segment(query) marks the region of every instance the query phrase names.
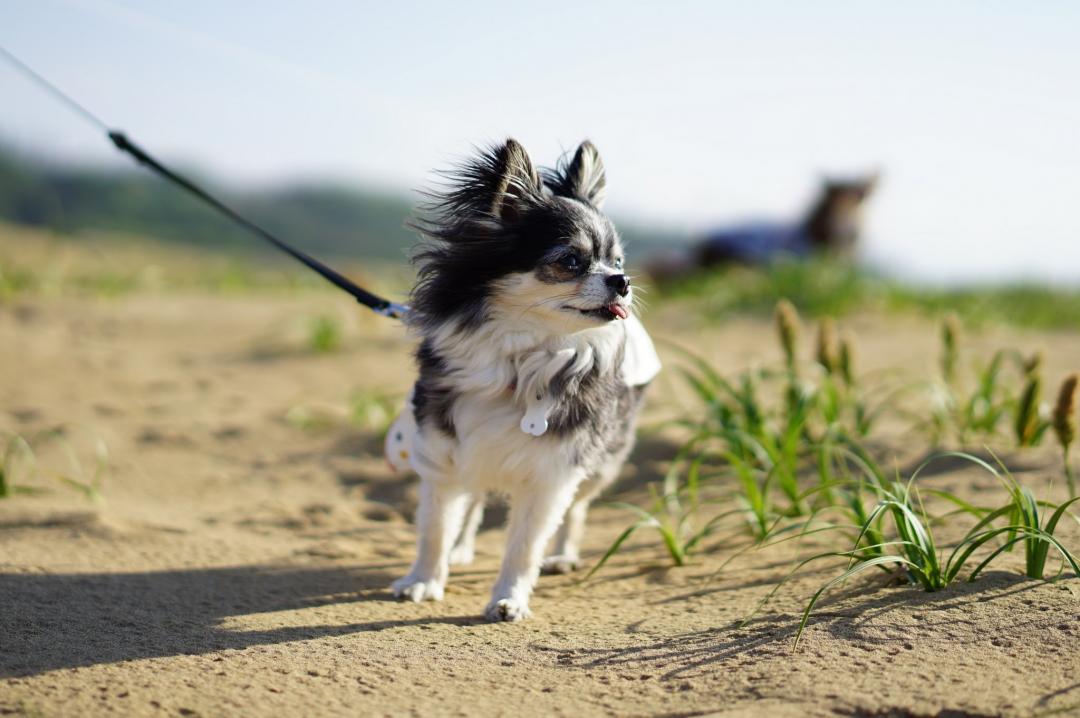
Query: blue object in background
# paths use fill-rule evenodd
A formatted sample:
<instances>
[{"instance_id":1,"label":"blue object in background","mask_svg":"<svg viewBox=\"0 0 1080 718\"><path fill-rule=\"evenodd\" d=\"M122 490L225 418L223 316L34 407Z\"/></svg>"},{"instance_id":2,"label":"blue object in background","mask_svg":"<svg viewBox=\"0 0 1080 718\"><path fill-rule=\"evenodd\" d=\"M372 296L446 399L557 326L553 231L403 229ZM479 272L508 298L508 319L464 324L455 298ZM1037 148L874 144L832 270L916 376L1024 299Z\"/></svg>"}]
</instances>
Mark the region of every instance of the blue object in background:
<instances>
[{"instance_id":1,"label":"blue object in background","mask_svg":"<svg viewBox=\"0 0 1080 718\"><path fill-rule=\"evenodd\" d=\"M801 258L810 254L812 245L805 228L799 225L760 222L742 225L715 231L705 236L698 246L700 264L707 265L729 261L753 264L763 264L774 260L780 255L788 255Z\"/></svg>"}]
</instances>

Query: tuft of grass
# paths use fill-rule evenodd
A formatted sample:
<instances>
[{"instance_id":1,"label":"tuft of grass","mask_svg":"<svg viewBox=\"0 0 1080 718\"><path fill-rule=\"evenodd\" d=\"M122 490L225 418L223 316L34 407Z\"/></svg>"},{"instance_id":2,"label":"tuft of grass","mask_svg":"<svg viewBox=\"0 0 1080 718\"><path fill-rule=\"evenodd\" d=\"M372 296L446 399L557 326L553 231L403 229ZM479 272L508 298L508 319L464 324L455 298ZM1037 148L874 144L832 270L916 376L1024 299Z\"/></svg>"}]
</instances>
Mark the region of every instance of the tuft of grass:
<instances>
[{"instance_id":1,"label":"tuft of grass","mask_svg":"<svg viewBox=\"0 0 1080 718\"><path fill-rule=\"evenodd\" d=\"M35 493L35 489L21 483L23 478L32 473L35 460L34 452L25 438L17 434L11 434L7 440L0 463L0 499L12 497L16 495Z\"/></svg>"},{"instance_id":2,"label":"tuft of grass","mask_svg":"<svg viewBox=\"0 0 1080 718\"><path fill-rule=\"evenodd\" d=\"M622 506L638 514L638 520L617 539L600 563L606 562L638 529L649 528L658 531L675 566L686 561L685 541L695 545L704 538L688 528L691 523L707 527L706 535L730 523L741 524L758 545L777 533L798 530L814 521L814 516L837 500L832 491L851 479L837 476L834 443L849 432L864 437L889 401L888 397L875 407L862 395L853 364L854 351L850 337L835 343L833 375L823 371L818 385L801 381L797 356L798 317L789 303L780 303L776 311L778 339L784 359L784 369L750 369L729 380L695 354L671 345L688 363L678 369L702 405L700 418L680 420L675 423L691 432L659 493L653 488L653 507L645 509ZM700 483L707 480L717 500L733 503L735 508L699 521L692 516L705 505L697 499ZM800 477L818 467L818 484L804 482ZM696 498L687 505L681 500L684 492ZM852 491L843 495L851 501Z\"/></svg>"},{"instance_id":3,"label":"tuft of grass","mask_svg":"<svg viewBox=\"0 0 1080 718\"><path fill-rule=\"evenodd\" d=\"M66 467L55 474L55 478L61 483L81 493L89 500L99 502L103 500L101 489L110 464L110 454L106 444L99 436L92 436L91 441L93 456L93 468L89 469L80 457L73 444L67 437L66 427L59 427L45 433L45 440L58 446L66 461Z\"/></svg>"},{"instance_id":4,"label":"tuft of grass","mask_svg":"<svg viewBox=\"0 0 1080 718\"><path fill-rule=\"evenodd\" d=\"M888 486L880 485L881 499L866 519L852 549L820 553L799 563L787 577L771 591L761 605L771 598L782 584L808 563L829 557L842 557L848 560L847 569L821 586L813 595L804 610L793 645L795 650L816 604L828 590L871 568L893 566L903 570L911 582L930 592L940 591L955 581L977 550L999 537L1006 539L970 571L968 580L973 582L988 565L1018 542L1024 543L1026 553L1025 572L1030 578L1043 579L1050 548L1054 548L1062 559L1062 571L1066 564L1080 577L1080 562L1054 535L1058 524L1077 497L1057 506L1037 501L1031 491L1019 484L1006 470L1002 473L973 455L955 452L947 452L932 457L915 470L907 483L896 479ZM928 463L945 456L962 458L987 470L1003 481L1009 492L1009 502L990 513L967 507L974 513L984 514L947 555L936 543L929 518L914 482ZM868 546L860 546L867 535L878 530L877 525L883 516L891 519L893 539ZM1046 521L1040 520L1040 506L1051 508L1053 512ZM865 549L875 549L877 553L868 557ZM995 521L1005 518L1005 525L994 525ZM953 496L954 503L965 504ZM937 491L939 496L948 496L945 492Z\"/></svg>"},{"instance_id":5,"label":"tuft of grass","mask_svg":"<svg viewBox=\"0 0 1080 718\"><path fill-rule=\"evenodd\" d=\"M1011 354L1004 350L998 350L988 363L976 372L976 387L968 397L959 402L959 414L957 421L961 442L965 443L968 433L973 432L983 436L992 436L996 434L1001 420L1006 416L1009 406L1014 402L1002 379L1002 372L1005 360Z\"/></svg>"},{"instance_id":6,"label":"tuft of grass","mask_svg":"<svg viewBox=\"0 0 1080 718\"><path fill-rule=\"evenodd\" d=\"M72 442L67 435L69 427L59 426L39 433L28 438L13 433L7 441L0 465L0 499L21 495L43 494L44 489L23 483L37 474L46 473L61 484L76 490L90 500L97 502L102 500L101 489L110 464L109 452L105 443L99 436L93 436L91 441L94 458L93 469L88 469ZM62 467L45 467L50 462L39 458L39 453L54 448L59 452L62 458Z\"/></svg>"},{"instance_id":7,"label":"tuft of grass","mask_svg":"<svg viewBox=\"0 0 1080 718\"><path fill-rule=\"evenodd\" d=\"M341 322L338 318L327 315L320 315L312 320L309 326L308 339L308 344L311 350L317 353L331 353L340 349L342 342L342 336L343 332Z\"/></svg>"},{"instance_id":8,"label":"tuft of grass","mask_svg":"<svg viewBox=\"0 0 1080 718\"><path fill-rule=\"evenodd\" d=\"M973 435L984 439L997 438L1001 430L1001 424L1011 416L1013 434L1019 447L1039 445L1050 424L1043 415L1041 370L1042 356L1038 353L1026 358L1014 349L1000 349L993 354L989 362L976 367L973 387L968 388L957 368L961 358L959 340L960 322L953 315L942 323L940 361L942 372L941 381L929 383L933 403L930 424L933 442L939 443L952 433L961 445L967 444ZM1015 365L1021 376L1022 384L1016 388L1008 379L1006 369Z\"/></svg>"},{"instance_id":9,"label":"tuft of grass","mask_svg":"<svg viewBox=\"0 0 1080 718\"><path fill-rule=\"evenodd\" d=\"M673 565L679 567L686 565L692 552L698 549L703 541L721 529L724 520L736 512L721 513L697 528L693 528L693 521L702 502L699 492L701 466L703 461L699 458L688 462L685 483L679 482L680 466L686 460L681 456L672 465L658 489L655 484L649 487L652 503L648 509L624 502L614 502L609 505L627 510L637 516L637 520L620 534L597 563L581 580L587 580L602 568L622 547L629 538L641 529L650 529L657 532Z\"/></svg>"},{"instance_id":10,"label":"tuft of grass","mask_svg":"<svg viewBox=\"0 0 1080 718\"><path fill-rule=\"evenodd\" d=\"M974 538L965 550L967 555L991 539L1003 534L1007 540L999 546L973 570L969 580L974 580L983 569L998 555L1011 549L1015 543L1021 542L1025 549L1025 572L1028 577L1043 580L1050 547L1054 547L1062 557L1062 569L1068 563L1079 576L1076 557L1057 541L1054 534L1061 519L1070 514L1068 510L1080 497L1073 497L1059 505L1037 500L1029 488L1021 485L1002 462L995 456L998 468L969 455L956 454L961 457L974 462L997 477L1009 494L1009 501L1000 508L986 513L967 535ZM1006 526L991 528L992 522L999 518L1006 518ZM1044 522L1040 509L1053 510Z\"/></svg>"},{"instance_id":11,"label":"tuft of grass","mask_svg":"<svg viewBox=\"0 0 1080 718\"><path fill-rule=\"evenodd\" d=\"M762 537L777 511L790 515L805 515L807 509L797 482L805 424L816 395L789 388L789 404L780 415L771 414L760 394L761 384L781 376L770 372L748 371L732 382L725 379L705 362L691 353L680 350L692 363L691 368L682 368L682 374L703 404L704 416L700 421L687 423L695 432L687 448L705 456L725 460L743 491L737 498L752 518L750 524L755 535ZM783 510L773 506L773 490L778 490L786 499L787 505Z\"/></svg>"}]
</instances>

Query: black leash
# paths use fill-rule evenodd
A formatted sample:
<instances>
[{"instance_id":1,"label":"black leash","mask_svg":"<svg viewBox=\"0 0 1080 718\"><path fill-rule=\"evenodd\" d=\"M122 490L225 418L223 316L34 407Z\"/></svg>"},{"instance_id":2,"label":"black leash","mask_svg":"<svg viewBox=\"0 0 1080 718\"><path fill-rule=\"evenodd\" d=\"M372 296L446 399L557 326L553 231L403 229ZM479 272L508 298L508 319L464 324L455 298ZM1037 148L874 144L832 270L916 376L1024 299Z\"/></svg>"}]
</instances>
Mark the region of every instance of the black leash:
<instances>
[{"instance_id":1,"label":"black leash","mask_svg":"<svg viewBox=\"0 0 1080 718\"><path fill-rule=\"evenodd\" d=\"M0 54L17 70L39 87L68 107L89 123L104 131L114 146L157 174L188 192L256 236L297 260L352 296L361 304L384 316L402 319L408 311L408 307L382 298L360 287L347 278L314 258L284 242L265 229L244 217L190 180L167 167L131 140L121 131L111 129L107 124L1 46Z\"/></svg>"}]
</instances>

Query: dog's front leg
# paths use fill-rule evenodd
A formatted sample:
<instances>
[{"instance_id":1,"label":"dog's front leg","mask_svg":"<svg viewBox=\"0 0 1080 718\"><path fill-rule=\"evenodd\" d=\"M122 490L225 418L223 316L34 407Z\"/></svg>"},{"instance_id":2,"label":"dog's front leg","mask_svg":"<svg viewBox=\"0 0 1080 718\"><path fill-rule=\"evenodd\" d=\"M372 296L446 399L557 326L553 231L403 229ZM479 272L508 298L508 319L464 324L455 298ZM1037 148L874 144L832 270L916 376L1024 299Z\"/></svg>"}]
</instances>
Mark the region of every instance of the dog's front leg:
<instances>
[{"instance_id":1,"label":"dog's front leg","mask_svg":"<svg viewBox=\"0 0 1080 718\"><path fill-rule=\"evenodd\" d=\"M527 482L511 496L507 548L499 575L492 591L492 598L485 612L486 617L493 621L517 621L529 616L528 600L540 573L543 550L571 502L580 479L555 481L539 479Z\"/></svg>"},{"instance_id":2,"label":"dog's front leg","mask_svg":"<svg viewBox=\"0 0 1080 718\"><path fill-rule=\"evenodd\" d=\"M470 495L462 486L442 480L422 479L417 514L417 556L408 574L391 585L395 596L418 602L425 600L439 600L443 598L448 571L449 552L453 541L460 531L464 514Z\"/></svg>"}]
</instances>

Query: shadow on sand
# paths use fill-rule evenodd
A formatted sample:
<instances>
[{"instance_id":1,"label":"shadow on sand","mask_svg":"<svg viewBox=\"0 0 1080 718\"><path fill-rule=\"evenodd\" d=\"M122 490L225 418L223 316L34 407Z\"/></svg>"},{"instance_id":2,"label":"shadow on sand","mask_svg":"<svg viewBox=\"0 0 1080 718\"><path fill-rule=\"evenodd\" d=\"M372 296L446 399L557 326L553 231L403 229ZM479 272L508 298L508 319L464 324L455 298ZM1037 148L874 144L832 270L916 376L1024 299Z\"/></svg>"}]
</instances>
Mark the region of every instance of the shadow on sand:
<instances>
[{"instance_id":1,"label":"shadow on sand","mask_svg":"<svg viewBox=\"0 0 1080 718\"><path fill-rule=\"evenodd\" d=\"M477 617L440 617L320 626L281 627L268 630L234 631L221 627L227 617L353 602L392 600L386 588L404 565L395 563L359 568L318 568L255 566L116 574L0 574L0 673L0 677L30 676L56 669L80 667L154 657L199 654L422 624L446 623L464 626L480 622Z\"/></svg>"},{"instance_id":2,"label":"shadow on sand","mask_svg":"<svg viewBox=\"0 0 1080 718\"><path fill-rule=\"evenodd\" d=\"M974 583L960 583L938 593L927 593L913 587L865 596L866 586L855 587L823 600L811 617L809 627L824 632L832 639L859 645L895 644L899 650L917 634L918 642L938 640L954 645L986 641L989 634L1004 640L1034 636L1040 630L1054 631L1064 618L1059 613L1036 611L1020 616L1004 611L1000 625L977 623L963 608L971 602L1010 600L1044 584L1009 572L990 572ZM686 679L741 662L787 656L791 652L800 617L794 614L766 614L741 627L738 621L714 628L620 648L548 649L557 651L559 665L587 668L633 665L635 670L654 672L660 680ZM917 631L909 632L891 624L888 617L897 612L918 617ZM815 650L804 643L800 650Z\"/></svg>"}]
</instances>

